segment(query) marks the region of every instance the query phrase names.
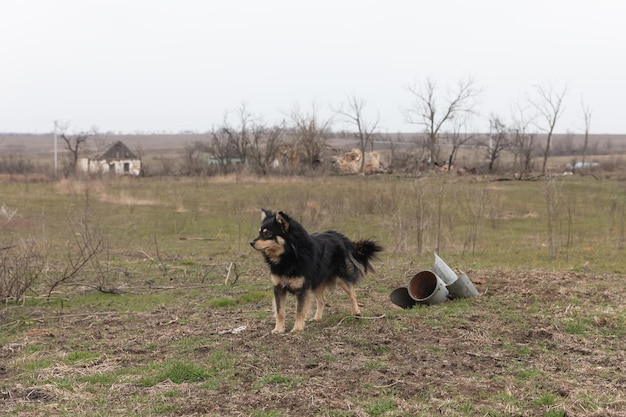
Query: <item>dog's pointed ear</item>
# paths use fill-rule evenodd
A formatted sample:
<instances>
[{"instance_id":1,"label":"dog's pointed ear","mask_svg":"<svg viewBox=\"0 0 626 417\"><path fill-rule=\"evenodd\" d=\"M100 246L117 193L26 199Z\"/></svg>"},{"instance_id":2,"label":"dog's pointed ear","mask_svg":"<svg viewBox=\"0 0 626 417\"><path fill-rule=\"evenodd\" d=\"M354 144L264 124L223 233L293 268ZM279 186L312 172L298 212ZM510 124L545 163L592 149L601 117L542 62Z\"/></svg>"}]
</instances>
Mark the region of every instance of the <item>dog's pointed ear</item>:
<instances>
[{"instance_id":1,"label":"dog's pointed ear","mask_svg":"<svg viewBox=\"0 0 626 417\"><path fill-rule=\"evenodd\" d=\"M261 210L261 220L262 222L268 217L272 216L273 214L271 210L267 210L263 208Z\"/></svg>"},{"instance_id":2,"label":"dog's pointed ear","mask_svg":"<svg viewBox=\"0 0 626 417\"><path fill-rule=\"evenodd\" d=\"M276 222L281 226L282 230L286 232L289 228L289 224L290 220L289 216L281 211L276 215Z\"/></svg>"}]
</instances>

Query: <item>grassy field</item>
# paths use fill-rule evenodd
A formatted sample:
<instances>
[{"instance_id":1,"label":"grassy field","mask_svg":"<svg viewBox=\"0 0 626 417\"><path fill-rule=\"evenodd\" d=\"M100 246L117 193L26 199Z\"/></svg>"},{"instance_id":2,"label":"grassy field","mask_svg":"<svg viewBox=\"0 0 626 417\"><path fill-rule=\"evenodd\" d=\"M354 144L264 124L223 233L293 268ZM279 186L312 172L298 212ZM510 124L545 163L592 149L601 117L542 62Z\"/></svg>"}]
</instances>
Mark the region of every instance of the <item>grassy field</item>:
<instances>
[{"instance_id":1,"label":"grassy field","mask_svg":"<svg viewBox=\"0 0 626 417\"><path fill-rule=\"evenodd\" d=\"M130 178L88 181L0 182L0 253L4 262L28 249L47 259L48 268L19 301L7 299L0 312L0 414L30 416L48 415L131 416L166 415L260 416L626 416L626 262L626 186L623 181L574 176L531 181L498 181L493 178L443 176L388 176L366 177L277 178L225 177L207 178ZM272 335L271 284L263 260L248 244L258 231L261 207L286 211L311 231L336 229L353 238L374 238L386 248L375 270L358 289L364 317L351 317L347 298L338 290L327 297L330 304L322 321L309 323L302 334ZM435 250L451 266L466 272L482 296L407 310L396 309L389 301L389 292L406 284L414 273L431 268ZM99 250L80 271L52 288L57 272L76 260L78 250L98 244ZM288 327L293 321L293 299L287 300Z\"/></svg>"}]
</instances>

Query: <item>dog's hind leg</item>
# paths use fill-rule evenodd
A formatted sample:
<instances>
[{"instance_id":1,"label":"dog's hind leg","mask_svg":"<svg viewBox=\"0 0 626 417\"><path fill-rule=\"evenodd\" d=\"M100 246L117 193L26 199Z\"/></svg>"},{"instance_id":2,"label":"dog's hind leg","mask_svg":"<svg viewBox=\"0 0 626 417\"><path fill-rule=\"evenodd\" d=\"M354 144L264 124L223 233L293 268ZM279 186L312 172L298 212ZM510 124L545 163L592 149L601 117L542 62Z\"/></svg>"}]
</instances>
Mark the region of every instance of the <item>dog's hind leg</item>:
<instances>
[{"instance_id":1,"label":"dog's hind leg","mask_svg":"<svg viewBox=\"0 0 626 417\"><path fill-rule=\"evenodd\" d=\"M347 293L350 299L352 312L354 315L359 316L361 315L361 312L357 302L355 288L353 284L345 281L341 279L338 279L337 282L342 289Z\"/></svg>"},{"instance_id":2,"label":"dog's hind leg","mask_svg":"<svg viewBox=\"0 0 626 417\"><path fill-rule=\"evenodd\" d=\"M326 287L325 283L321 283L314 291L316 302L316 311L313 320L320 320L323 316L324 309L326 301L325 300L324 294Z\"/></svg>"},{"instance_id":3,"label":"dog's hind leg","mask_svg":"<svg viewBox=\"0 0 626 417\"><path fill-rule=\"evenodd\" d=\"M277 284L274 288L274 306L275 318L276 322L275 327L272 331L272 333L283 333L285 330L285 304L287 291L281 286Z\"/></svg>"},{"instance_id":4,"label":"dog's hind leg","mask_svg":"<svg viewBox=\"0 0 626 417\"><path fill-rule=\"evenodd\" d=\"M292 332L296 331L300 331L304 330L305 320L307 316L311 306L311 289L304 288L297 294L296 301L297 299L295 323Z\"/></svg>"}]
</instances>

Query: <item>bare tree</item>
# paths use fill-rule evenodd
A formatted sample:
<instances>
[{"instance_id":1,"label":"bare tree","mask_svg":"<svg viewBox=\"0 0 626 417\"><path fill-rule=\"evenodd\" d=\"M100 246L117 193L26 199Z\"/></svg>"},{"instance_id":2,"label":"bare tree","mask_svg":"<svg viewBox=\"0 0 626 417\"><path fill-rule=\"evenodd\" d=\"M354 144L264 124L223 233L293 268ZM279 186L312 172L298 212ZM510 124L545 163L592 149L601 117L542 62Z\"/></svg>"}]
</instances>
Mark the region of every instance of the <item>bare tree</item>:
<instances>
[{"instance_id":1,"label":"bare tree","mask_svg":"<svg viewBox=\"0 0 626 417\"><path fill-rule=\"evenodd\" d=\"M237 151L229 135L225 132L223 128L212 129L210 133L210 140L207 146L207 151L211 157L213 163L217 164L220 169L224 174L228 172L228 169L232 159L236 157Z\"/></svg>"},{"instance_id":2,"label":"bare tree","mask_svg":"<svg viewBox=\"0 0 626 417\"><path fill-rule=\"evenodd\" d=\"M359 172L363 174L365 165L365 155L368 146L373 147L373 143L379 121L379 116L371 123L366 119L364 114L365 102L362 98L357 98L355 95L347 96L347 102L342 104L338 108L333 111L349 123L356 127L356 135L359 142L359 149L362 155L360 163Z\"/></svg>"},{"instance_id":3,"label":"bare tree","mask_svg":"<svg viewBox=\"0 0 626 417\"><path fill-rule=\"evenodd\" d=\"M530 100L530 104L534 107L538 114L540 121L537 125L537 128L545 132L547 136L543 154L542 175L546 175L547 169L547 163L550 153L553 135L556 124L564 109L563 101L567 91L567 87L564 87L562 91L556 91L553 85L546 87L540 85L535 86L536 98Z\"/></svg>"},{"instance_id":4,"label":"bare tree","mask_svg":"<svg viewBox=\"0 0 626 417\"><path fill-rule=\"evenodd\" d=\"M518 178L522 179L531 172L533 164L533 151L535 146L534 142L537 134L530 129L533 118L528 115L528 108L518 101L513 108L513 123L512 127L513 135L514 164L514 169L519 163L519 174Z\"/></svg>"},{"instance_id":5,"label":"bare tree","mask_svg":"<svg viewBox=\"0 0 626 417\"><path fill-rule=\"evenodd\" d=\"M208 145L201 141L195 141L191 143L185 144L183 148L183 165L181 170L183 174L193 176L200 176L206 173L207 167L206 154Z\"/></svg>"},{"instance_id":6,"label":"bare tree","mask_svg":"<svg viewBox=\"0 0 626 417\"><path fill-rule=\"evenodd\" d=\"M320 117L318 107L314 102L309 113L303 112L296 104L292 109L289 116L293 125L292 130L294 134L297 145L303 149L304 153L304 161L309 168L314 167L320 163L321 159L321 153L325 146L332 124L332 118L325 119Z\"/></svg>"},{"instance_id":7,"label":"bare tree","mask_svg":"<svg viewBox=\"0 0 626 417\"><path fill-rule=\"evenodd\" d=\"M268 128L264 123L260 122L254 124L251 130L250 160L260 169L263 175L267 174L270 167L277 161L279 149L283 142L285 131L284 126L276 125Z\"/></svg>"},{"instance_id":8,"label":"bare tree","mask_svg":"<svg viewBox=\"0 0 626 417\"><path fill-rule=\"evenodd\" d=\"M465 128L466 126L464 122L454 121L452 130L448 135L450 140L451 150L448 160L448 170L450 171L452 167L456 162L456 158L459 150L462 146L474 139L475 135L469 134Z\"/></svg>"},{"instance_id":9,"label":"bare tree","mask_svg":"<svg viewBox=\"0 0 626 417\"><path fill-rule=\"evenodd\" d=\"M69 123L65 123L58 126L60 133L60 138L63 140L65 147L69 152L69 160L68 165L66 168L66 176L70 174L75 173L79 157L82 151L86 146L89 139L97 133L97 129L93 127L91 131L85 131L73 134L68 134Z\"/></svg>"},{"instance_id":10,"label":"bare tree","mask_svg":"<svg viewBox=\"0 0 626 417\"><path fill-rule=\"evenodd\" d=\"M488 167L489 171L493 171L496 162L500 156L503 150L507 149L509 145L509 141L507 129L505 123L501 121L499 117L494 114L492 114L489 121L490 127L489 136L486 144L483 145L486 147L486 155L489 162Z\"/></svg>"},{"instance_id":11,"label":"bare tree","mask_svg":"<svg viewBox=\"0 0 626 417\"><path fill-rule=\"evenodd\" d=\"M585 167L585 161L588 144L591 121L592 112L589 106L584 103L584 100L581 100L582 112L583 112L584 132L584 139L582 153L582 166Z\"/></svg>"},{"instance_id":12,"label":"bare tree","mask_svg":"<svg viewBox=\"0 0 626 417\"><path fill-rule=\"evenodd\" d=\"M429 163L433 164L437 162L439 155L438 143L443 127L463 114L473 113L478 98L483 91L475 85L474 79L470 78L458 81L456 88L441 94L435 81L429 78L425 82L407 87L408 92L412 94L414 101L411 106L405 110L405 117L409 123L423 126L427 138L426 145L429 156Z\"/></svg>"},{"instance_id":13,"label":"bare tree","mask_svg":"<svg viewBox=\"0 0 626 417\"><path fill-rule=\"evenodd\" d=\"M229 120L229 114L227 113L224 118L224 123L222 127L222 131L227 137L230 149L234 152L233 156L239 159L242 164L246 163L251 140L250 136L251 134L250 130L253 124L253 116L248 109L248 106L244 101L239 108L234 111L236 119L236 124L232 125Z\"/></svg>"}]
</instances>

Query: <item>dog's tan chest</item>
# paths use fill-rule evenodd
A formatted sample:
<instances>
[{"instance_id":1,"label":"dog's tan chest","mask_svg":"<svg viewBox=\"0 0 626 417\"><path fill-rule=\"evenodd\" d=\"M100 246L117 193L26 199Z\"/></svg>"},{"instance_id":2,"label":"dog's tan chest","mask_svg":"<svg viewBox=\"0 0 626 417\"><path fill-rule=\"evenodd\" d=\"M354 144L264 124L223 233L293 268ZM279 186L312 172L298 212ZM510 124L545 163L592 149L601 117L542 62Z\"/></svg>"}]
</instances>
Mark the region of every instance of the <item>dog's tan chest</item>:
<instances>
[{"instance_id":1,"label":"dog's tan chest","mask_svg":"<svg viewBox=\"0 0 626 417\"><path fill-rule=\"evenodd\" d=\"M296 291L300 290L303 286L305 281L303 277L288 277L284 276L272 275L271 278L274 286L279 286L283 288L288 289L292 291Z\"/></svg>"}]
</instances>

